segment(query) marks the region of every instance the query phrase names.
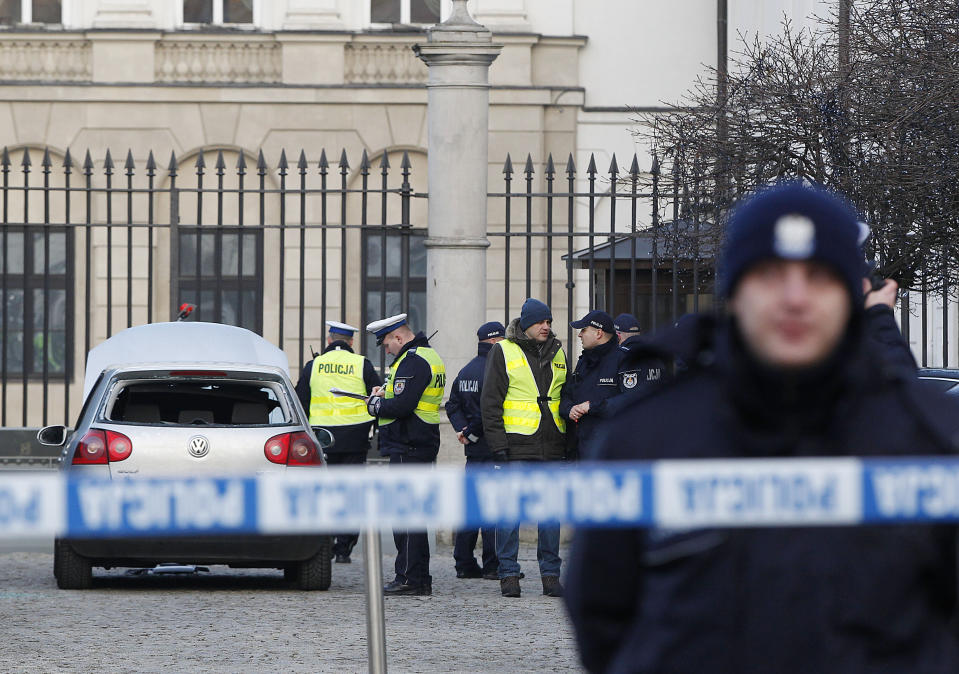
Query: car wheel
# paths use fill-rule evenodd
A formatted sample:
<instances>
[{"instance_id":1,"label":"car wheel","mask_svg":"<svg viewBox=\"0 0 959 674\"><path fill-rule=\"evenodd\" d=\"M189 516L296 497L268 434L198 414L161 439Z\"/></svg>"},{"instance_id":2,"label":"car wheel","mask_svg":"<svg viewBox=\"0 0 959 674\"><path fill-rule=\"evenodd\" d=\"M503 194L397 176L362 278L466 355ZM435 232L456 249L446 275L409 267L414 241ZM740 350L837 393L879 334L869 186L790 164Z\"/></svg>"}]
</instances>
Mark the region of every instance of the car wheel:
<instances>
[{"instance_id":1,"label":"car wheel","mask_svg":"<svg viewBox=\"0 0 959 674\"><path fill-rule=\"evenodd\" d=\"M57 580L57 584L60 589L89 589L92 585L92 565L89 559L76 553L65 540L56 539L55 543L54 562L54 574Z\"/></svg>"},{"instance_id":2,"label":"car wheel","mask_svg":"<svg viewBox=\"0 0 959 674\"><path fill-rule=\"evenodd\" d=\"M328 590L331 583L332 538L324 535L321 539L320 549L315 555L291 567L292 575L297 588L301 590Z\"/></svg>"}]
</instances>

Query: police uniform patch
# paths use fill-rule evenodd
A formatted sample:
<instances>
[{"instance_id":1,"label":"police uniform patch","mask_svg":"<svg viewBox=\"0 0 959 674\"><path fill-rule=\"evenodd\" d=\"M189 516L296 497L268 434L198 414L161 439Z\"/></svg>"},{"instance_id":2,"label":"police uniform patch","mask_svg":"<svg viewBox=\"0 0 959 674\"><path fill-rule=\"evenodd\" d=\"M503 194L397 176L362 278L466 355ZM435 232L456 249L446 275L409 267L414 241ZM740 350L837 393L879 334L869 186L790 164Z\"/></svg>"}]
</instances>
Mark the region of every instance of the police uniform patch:
<instances>
[{"instance_id":1,"label":"police uniform patch","mask_svg":"<svg viewBox=\"0 0 959 674\"><path fill-rule=\"evenodd\" d=\"M631 389L636 387L638 383L638 374L635 372L628 373L623 373L623 386L626 388Z\"/></svg>"},{"instance_id":2,"label":"police uniform patch","mask_svg":"<svg viewBox=\"0 0 959 674\"><path fill-rule=\"evenodd\" d=\"M403 393L405 389L405 385L406 381L405 379L397 379L393 385L394 395L399 395Z\"/></svg>"}]
</instances>

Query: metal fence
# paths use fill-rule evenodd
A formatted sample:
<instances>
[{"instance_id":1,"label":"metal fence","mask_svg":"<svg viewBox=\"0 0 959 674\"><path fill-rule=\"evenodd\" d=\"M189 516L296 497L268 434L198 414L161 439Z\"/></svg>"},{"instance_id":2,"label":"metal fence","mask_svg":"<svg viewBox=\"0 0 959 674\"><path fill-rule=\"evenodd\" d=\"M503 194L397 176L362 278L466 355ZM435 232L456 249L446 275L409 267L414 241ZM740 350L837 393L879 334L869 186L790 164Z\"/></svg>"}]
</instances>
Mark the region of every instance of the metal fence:
<instances>
[{"instance_id":1,"label":"metal fence","mask_svg":"<svg viewBox=\"0 0 959 674\"><path fill-rule=\"evenodd\" d=\"M309 160L302 150L293 164L282 151L275 162L234 148L212 149L158 164L152 152L138 163L129 150L121 166L109 153L95 162L88 151L79 163L69 152L57 157L48 149L20 148L0 154L0 406L0 427L70 423L79 410L84 358L89 349L125 327L174 318L183 302L197 305L193 319L230 323L252 329L284 348L292 363L303 363L322 342L327 318L360 324L399 311L408 312L415 327L426 328L426 157L401 151L362 155L354 167L344 149L333 163L324 152ZM603 172L591 155L585 171L579 171L571 155L559 169L551 156L537 166L529 155L521 171L505 158L502 187L489 192L488 312L509 322L527 296L537 297L549 304L573 354L576 345L569 321L591 308L635 314L647 332L675 320L682 314L712 307L716 229L709 214L698 208L678 181L663 181L657 163L644 171L635 155L628 170L621 171L615 157ZM359 349L385 368L385 354L361 333ZM943 363L948 364L949 303L943 304ZM927 316L931 299L924 296L905 308ZM444 279L445 286L455 293L455 279Z\"/></svg>"}]
</instances>

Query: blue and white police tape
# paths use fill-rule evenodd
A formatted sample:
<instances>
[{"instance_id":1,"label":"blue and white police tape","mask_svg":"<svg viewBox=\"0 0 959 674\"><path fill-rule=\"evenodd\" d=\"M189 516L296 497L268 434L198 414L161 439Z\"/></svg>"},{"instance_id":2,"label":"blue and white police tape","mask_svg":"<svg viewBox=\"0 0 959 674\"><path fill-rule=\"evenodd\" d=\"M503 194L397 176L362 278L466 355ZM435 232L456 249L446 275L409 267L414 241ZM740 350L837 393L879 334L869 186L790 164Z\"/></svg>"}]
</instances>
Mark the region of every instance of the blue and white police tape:
<instances>
[{"instance_id":1,"label":"blue and white police tape","mask_svg":"<svg viewBox=\"0 0 959 674\"><path fill-rule=\"evenodd\" d=\"M804 526L915 522L959 522L959 458L818 459L792 459L659 461L648 463L517 464L498 470L466 470L447 467L350 467L231 477L177 477L113 480L69 478L61 474L0 474L0 538L152 536L245 533L288 533L331 532L372 527L415 529L554 520L578 526L703 527Z\"/></svg>"}]
</instances>

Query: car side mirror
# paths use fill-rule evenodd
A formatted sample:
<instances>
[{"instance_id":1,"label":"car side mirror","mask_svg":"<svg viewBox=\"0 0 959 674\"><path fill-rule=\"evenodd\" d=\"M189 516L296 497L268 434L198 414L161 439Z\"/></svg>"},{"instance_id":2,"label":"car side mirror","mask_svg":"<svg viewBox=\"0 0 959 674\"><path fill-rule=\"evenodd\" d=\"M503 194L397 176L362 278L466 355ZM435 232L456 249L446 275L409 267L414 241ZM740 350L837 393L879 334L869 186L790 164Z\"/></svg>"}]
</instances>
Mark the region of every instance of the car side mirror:
<instances>
[{"instance_id":1,"label":"car side mirror","mask_svg":"<svg viewBox=\"0 0 959 674\"><path fill-rule=\"evenodd\" d=\"M54 425L41 428L37 433L37 439L40 444L47 446L62 446L66 440L67 434L67 428L62 425Z\"/></svg>"},{"instance_id":2,"label":"car side mirror","mask_svg":"<svg viewBox=\"0 0 959 674\"><path fill-rule=\"evenodd\" d=\"M317 427L313 427L313 430L319 443L320 443L321 449L325 451L334 445L335 441L334 437L331 431L326 428Z\"/></svg>"}]
</instances>

